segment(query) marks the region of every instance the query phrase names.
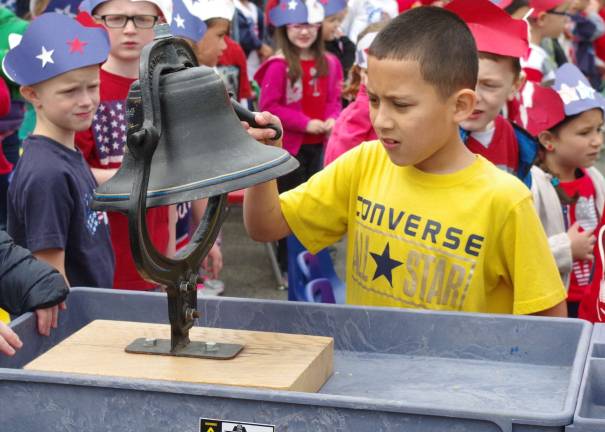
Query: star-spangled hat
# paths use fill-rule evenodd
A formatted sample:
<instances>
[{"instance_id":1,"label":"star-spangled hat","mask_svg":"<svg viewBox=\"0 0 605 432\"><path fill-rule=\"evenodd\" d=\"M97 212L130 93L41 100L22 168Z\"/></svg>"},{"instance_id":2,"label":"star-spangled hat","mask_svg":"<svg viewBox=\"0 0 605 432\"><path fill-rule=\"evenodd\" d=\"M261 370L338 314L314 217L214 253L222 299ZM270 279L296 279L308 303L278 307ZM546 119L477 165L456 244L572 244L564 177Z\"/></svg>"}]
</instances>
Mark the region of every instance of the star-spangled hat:
<instances>
[{"instance_id":1,"label":"star-spangled hat","mask_svg":"<svg viewBox=\"0 0 605 432\"><path fill-rule=\"evenodd\" d=\"M301 24L308 23L312 24L321 23L325 16L324 8L318 0L281 0L276 6L270 10L269 15L271 23L277 27L284 26L290 24Z\"/></svg>"},{"instance_id":2,"label":"star-spangled hat","mask_svg":"<svg viewBox=\"0 0 605 432\"><path fill-rule=\"evenodd\" d=\"M51 0L48 4L44 12L54 12L63 14L73 18L78 14L78 8L82 0Z\"/></svg>"},{"instance_id":3,"label":"star-spangled hat","mask_svg":"<svg viewBox=\"0 0 605 432\"><path fill-rule=\"evenodd\" d=\"M345 9L347 6L347 0L319 0L324 9L324 13L326 17L334 15Z\"/></svg>"},{"instance_id":4,"label":"star-spangled hat","mask_svg":"<svg viewBox=\"0 0 605 432\"><path fill-rule=\"evenodd\" d=\"M172 0L129 0L134 2L139 1L147 1L157 6L162 14L166 22L169 24L171 23L173 12L173 4ZM103 3L104 3L110 0L83 0L80 5L80 10L87 12L92 15L97 7Z\"/></svg>"},{"instance_id":5,"label":"star-spangled hat","mask_svg":"<svg viewBox=\"0 0 605 432\"><path fill-rule=\"evenodd\" d=\"M565 114L568 116L576 115L594 108L599 108L605 112L605 99L592 87L587 79L577 67L569 62L559 67L555 72L555 81L553 88L557 91L565 106Z\"/></svg>"},{"instance_id":6,"label":"star-spangled hat","mask_svg":"<svg viewBox=\"0 0 605 432\"><path fill-rule=\"evenodd\" d=\"M465 21L472 33L476 42L478 51L504 56L523 58L529 50L528 33L528 27L525 21L513 18L489 0L454 0L445 7Z\"/></svg>"},{"instance_id":7,"label":"star-spangled hat","mask_svg":"<svg viewBox=\"0 0 605 432\"><path fill-rule=\"evenodd\" d=\"M530 16L533 18L537 18L540 14L554 9L564 3L567 0L529 0L529 7L533 10Z\"/></svg>"},{"instance_id":8,"label":"star-spangled hat","mask_svg":"<svg viewBox=\"0 0 605 432\"><path fill-rule=\"evenodd\" d=\"M355 64L362 68L367 69L368 65L368 51L370 46L376 37L379 32L369 32L362 37L357 44L356 51Z\"/></svg>"},{"instance_id":9,"label":"star-spangled hat","mask_svg":"<svg viewBox=\"0 0 605 432\"><path fill-rule=\"evenodd\" d=\"M57 13L45 13L34 19L21 38L9 37L12 47L5 56L2 65L5 75L13 81L21 85L32 85L49 79L72 70L105 62L109 53L110 47L106 32L102 29L85 27L75 20L65 15Z\"/></svg>"},{"instance_id":10,"label":"star-spangled hat","mask_svg":"<svg viewBox=\"0 0 605 432\"><path fill-rule=\"evenodd\" d=\"M542 86L536 83L528 81L524 86L521 94L523 102L520 108L520 118L522 125L532 136L536 137L542 132L552 128L564 120L566 116L565 109L563 101L557 92L552 88Z\"/></svg>"},{"instance_id":11,"label":"star-spangled hat","mask_svg":"<svg viewBox=\"0 0 605 432\"><path fill-rule=\"evenodd\" d=\"M186 38L196 43L203 37L207 29L205 22L197 15L192 14L193 9L192 0L173 0L173 18L171 24L170 24L172 35Z\"/></svg>"}]
</instances>

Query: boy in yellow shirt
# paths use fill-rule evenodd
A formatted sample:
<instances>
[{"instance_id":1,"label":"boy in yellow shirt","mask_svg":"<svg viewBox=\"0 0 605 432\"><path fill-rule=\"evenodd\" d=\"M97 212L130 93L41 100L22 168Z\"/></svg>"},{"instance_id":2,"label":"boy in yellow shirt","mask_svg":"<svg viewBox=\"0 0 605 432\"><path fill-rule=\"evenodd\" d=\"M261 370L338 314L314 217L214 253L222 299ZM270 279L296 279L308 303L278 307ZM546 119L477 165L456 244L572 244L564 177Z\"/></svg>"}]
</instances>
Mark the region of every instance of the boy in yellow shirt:
<instances>
[{"instance_id":1,"label":"boy in yellow shirt","mask_svg":"<svg viewBox=\"0 0 605 432\"><path fill-rule=\"evenodd\" d=\"M278 197L275 181L247 189L244 204L244 220L249 233L255 240L270 241L294 233L312 253L348 234L347 304L406 307L444 310L565 316L565 293L545 235L532 205L530 192L519 180L501 171L485 159L470 152L460 139L457 126L474 112L478 63L476 47L472 35L463 21L447 10L427 7L411 10L392 20L378 35L369 50L368 89L371 119L379 140L365 143L347 153L301 186ZM273 132L254 129L250 133L258 139L269 143ZM262 125L278 119L265 113L256 117Z\"/></svg>"}]
</instances>

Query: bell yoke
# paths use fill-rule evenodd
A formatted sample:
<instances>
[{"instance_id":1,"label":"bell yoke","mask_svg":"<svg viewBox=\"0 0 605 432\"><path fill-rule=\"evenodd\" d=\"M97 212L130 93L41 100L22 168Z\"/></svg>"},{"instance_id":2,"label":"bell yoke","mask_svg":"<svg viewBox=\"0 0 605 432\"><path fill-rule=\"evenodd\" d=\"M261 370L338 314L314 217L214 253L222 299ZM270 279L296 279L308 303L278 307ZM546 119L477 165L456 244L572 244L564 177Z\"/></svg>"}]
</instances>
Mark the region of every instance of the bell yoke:
<instances>
[{"instance_id":1,"label":"bell yoke","mask_svg":"<svg viewBox=\"0 0 605 432\"><path fill-rule=\"evenodd\" d=\"M296 168L298 162L282 149L261 144L252 138L241 125L241 119L255 128L254 114L231 100L221 79L211 68L198 66L195 55L185 40L171 36L168 25L156 26L156 39L142 50L139 79L131 87L127 103L128 122L127 147L122 165L114 177L97 188L93 205L96 210L119 211L128 214L131 247L135 264L144 278L167 286L171 341L137 339L126 351L193 357L232 358L242 347L229 344L189 343L189 330L197 317L197 270L213 244L226 214L227 193L274 179ZM207 210L188 246L174 259L164 256L155 249L148 235L145 216L147 208L196 200L209 197ZM277 126L270 125L277 133L282 134Z\"/></svg>"}]
</instances>

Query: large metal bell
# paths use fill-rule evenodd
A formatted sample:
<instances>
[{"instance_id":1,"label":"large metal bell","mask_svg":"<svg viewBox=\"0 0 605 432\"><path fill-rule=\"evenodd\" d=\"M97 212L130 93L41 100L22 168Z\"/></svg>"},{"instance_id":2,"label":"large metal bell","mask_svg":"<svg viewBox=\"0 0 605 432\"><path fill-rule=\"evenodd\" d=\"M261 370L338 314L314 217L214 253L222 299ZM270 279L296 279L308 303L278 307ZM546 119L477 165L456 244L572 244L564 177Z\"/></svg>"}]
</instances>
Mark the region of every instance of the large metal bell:
<instances>
[{"instance_id":1,"label":"large metal bell","mask_svg":"<svg viewBox=\"0 0 605 432\"><path fill-rule=\"evenodd\" d=\"M203 67L191 67L161 75L159 79L159 100L161 124L161 132L159 142L153 155L147 197L147 208L178 203L214 196L248 187L283 175L298 166L296 160L283 150L262 144L251 138L242 126L221 78L211 68ZM126 212L132 188L133 169L138 162L128 149L124 156L122 166L113 178L98 188L95 197L95 208ZM128 109L129 131L140 128L143 112L140 85L136 81L129 92Z\"/></svg>"}]
</instances>

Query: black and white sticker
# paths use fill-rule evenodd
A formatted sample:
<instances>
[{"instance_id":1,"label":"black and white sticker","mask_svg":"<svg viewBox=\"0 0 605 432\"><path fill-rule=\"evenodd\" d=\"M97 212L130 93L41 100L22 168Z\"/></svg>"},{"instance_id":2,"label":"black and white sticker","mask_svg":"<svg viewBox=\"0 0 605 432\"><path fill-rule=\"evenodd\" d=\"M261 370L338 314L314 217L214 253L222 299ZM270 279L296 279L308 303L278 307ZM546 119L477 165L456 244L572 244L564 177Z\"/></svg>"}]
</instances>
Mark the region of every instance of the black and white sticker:
<instances>
[{"instance_id":1,"label":"black and white sticker","mask_svg":"<svg viewBox=\"0 0 605 432\"><path fill-rule=\"evenodd\" d=\"M200 418L200 432L275 432L275 426L262 424L242 422L227 420L208 419Z\"/></svg>"}]
</instances>

